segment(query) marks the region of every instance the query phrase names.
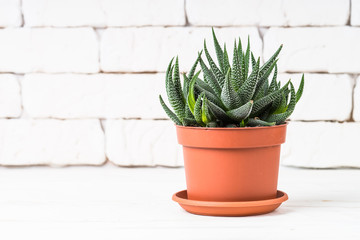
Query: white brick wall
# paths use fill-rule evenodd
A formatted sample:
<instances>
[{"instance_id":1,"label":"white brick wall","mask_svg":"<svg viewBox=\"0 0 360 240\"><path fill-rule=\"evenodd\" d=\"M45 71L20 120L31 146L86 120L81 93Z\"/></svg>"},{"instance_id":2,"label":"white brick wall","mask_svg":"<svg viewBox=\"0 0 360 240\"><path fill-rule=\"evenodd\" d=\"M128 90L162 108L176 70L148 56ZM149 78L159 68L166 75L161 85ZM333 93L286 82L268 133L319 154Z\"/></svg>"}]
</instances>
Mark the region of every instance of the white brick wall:
<instances>
[{"instance_id":1,"label":"white brick wall","mask_svg":"<svg viewBox=\"0 0 360 240\"><path fill-rule=\"evenodd\" d=\"M360 77L358 77L356 82L356 86L354 90L354 105L353 116L354 120L360 122Z\"/></svg>"},{"instance_id":2,"label":"white brick wall","mask_svg":"<svg viewBox=\"0 0 360 240\"><path fill-rule=\"evenodd\" d=\"M79 26L92 26L96 27L117 26L147 26L151 25L162 26L170 26L185 25L184 0L140 0L130 1L108 0L50 0L23 0L23 7L25 22L25 26L54 26L58 27Z\"/></svg>"},{"instance_id":3,"label":"white brick wall","mask_svg":"<svg viewBox=\"0 0 360 240\"><path fill-rule=\"evenodd\" d=\"M179 166L183 165L181 154L181 149L177 142L174 123L167 121L158 121L144 120L140 121L136 120L107 120L105 123L106 141L106 153L109 160L116 165L124 165L153 166L157 165L174 166Z\"/></svg>"},{"instance_id":4,"label":"white brick wall","mask_svg":"<svg viewBox=\"0 0 360 240\"><path fill-rule=\"evenodd\" d=\"M255 55L268 58L283 42L284 46L278 63L281 82L291 78L297 88L301 72L305 72L305 89L303 97L291 118L287 142L283 149L283 164L294 166L323 168L332 167L360 167L360 158L357 149L360 133L360 65L357 58L360 54L360 0L275 0L271 1L253 0L133 0L0 0L0 165L62 165L83 164L100 165L108 161L117 165L148 165L181 166L183 162L172 122L168 121L158 102L158 93L165 97L164 74L170 58L179 55L181 71L187 71L193 63L206 38L210 51L214 54L210 26L214 26L220 41L225 41L232 56L233 38L240 36L245 46L247 35L251 38L252 49Z\"/></svg>"},{"instance_id":5,"label":"white brick wall","mask_svg":"<svg viewBox=\"0 0 360 240\"><path fill-rule=\"evenodd\" d=\"M4 118L5 117L19 117L21 113L21 104L20 87L17 79L16 76L8 74L0 74L0 117Z\"/></svg>"},{"instance_id":6,"label":"white brick wall","mask_svg":"<svg viewBox=\"0 0 360 240\"><path fill-rule=\"evenodd\" d=\"M351 119L352 103L353 80L349 75L341 74L306 74L306 81L302 98L298 103L294 112L291 116L291 120L306 120L310 121L319 120L332 120L343 121ZM294 88L298 89L302 74L280 74L278 78L284 85L290 78L294 84Z\"/></svg>"},{"instance_id":7,"label":"white brick wall","mask_svg":"<svg viewBox=\"0 0 360 240\"><path fill-rule=\"evenodd\" d=\"M247 0L190 0L186 2L186 8L190 24L202 26L251 26L255 25L264 26L306 26L310 25L317 26L324 26L345 25L349 17L349 0L334 0L330 1L326 0L274 0L270 1L256 0L249 1Z\"/></svg>"},{"instance_id":8,"label":"white brick wall","mask_svg":"<svg viewBox=\"0 0 360 240\"><path fill-rule=\"evenodd\" d=\"M360 123L344 123L318 122L307 123L301 122L291 122L288 129L287 140L282 152L282 162L286 165L305 167L323 168L344 167L360 167L360 153L359 149L360 135Z\"/></svg>"},{"instance_id":9,"label":"white brick wall","mask_svg":"<svg viewBox=\"0 0 360 240\"><path fill-rule=\"evenodd\" d=\"M99 71L98 54L98 44L96 35L93 29L87 28L68 29L64 28L20 28L12 29L0 29L0 71L5 72L27 73L30 72L70 72L91 73Z\"/></svg>"},{"instance_id":10,"label":"white brick wall","mask_svg":"<svg viewBox=\"0 0 360 240\"><path fill-rule=\"evenodd\" d=\"M271 28L265 33L264 42L264 56L266 59L271 56L275 47L282 43L285 45L279 63L279 68L281 71L298 72L319 72L342 73L356 73L360 72L360 64L354 60L354 56L360 55L360 48L357 47L360 36L360 28L350 27L333 27L329 28L307 27L305 28Z\"/></svg>"},{"instance_id":11,"label":"white brick wall","mask_svg":"<svg viewBox=\"0 0 360 240\"><path fill-rule=\"evenodd\" d=\"M22 23L21 11L20 6L20 0L0 0L0 27L19 27Z\"/></svg>"},{"instance_id":12,"label":"white brick wall","mask_svg":"<svg viewBox=\"0 0 360 240\"><path fill-rule=\"evenodd\" d=\"M208 28L179 28L148 27L144 28L109 28L103 33L101 41L101 70L109 72L151 72L156 71L161 72L165 71L170 60L173 56L178 55L182 70L186 71L190 69L197 57L197 53L202 49L204 38L208 39L209 50L213 48L211 30ZM218 29L219 41L223 41L227 43L227 48L232 52L234 38L241 36L245 44L248 34L250 37L253 51L257 56L261 55L262 45L257 28L225 28L223 29Z\"/></svg>"},{"instance_id":13,"label":"white brick wall","mask_svg":"<svg viewBox=\"0 0 360 240\"><path fill-rule=\"evenodd\" d=\"M67 121L47 119L43 120L13 119L11 120L0 120L0 165L43 165L47 164L60 166L70 164L74 164L99 165L105 162L104 147L104 137L99 120L65 120Z\"/></svg>"},{"instance_id":14,"label":"white brick wall","mask_svg":"<svg viewBox=\"0 0 360 240\"><path fill-rule=\"evenodd\" d=\"M63 119L74 118L146 118L150 119L157 118L165 118L166 115L159 104L157 95L167 96L163 87L165 80L165 74L93 74L89 75L81 74L27 74L22 81L23 92L24 110L30 117L37 118L59 118Z\"/></svg>"}]
</instances>

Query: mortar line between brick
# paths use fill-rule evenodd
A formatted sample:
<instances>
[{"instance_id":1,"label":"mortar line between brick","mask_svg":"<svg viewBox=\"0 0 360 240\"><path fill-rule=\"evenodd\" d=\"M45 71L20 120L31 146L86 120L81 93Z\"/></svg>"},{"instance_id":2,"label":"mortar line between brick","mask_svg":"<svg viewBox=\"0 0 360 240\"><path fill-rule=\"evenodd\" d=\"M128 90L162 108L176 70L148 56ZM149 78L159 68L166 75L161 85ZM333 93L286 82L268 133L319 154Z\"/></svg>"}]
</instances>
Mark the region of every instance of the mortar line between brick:
<instances>
[{"instance_id":1,"label":"mortar line between brick","mask_svg":"<svg viewBox=\"0 0 360 240\"><path fill-rule=\"evenodd\" d=\"M19 27L24 27L25 23L23 9L23 0L20 0L19 5L20 5L21 17L21 26Z\"/></svg>"},{"instance_id":2,"label":"mortar line between brick","mask_svg":"<svg viewBox=\"0 0 360 240\"><path fill-rule=\"evenodd\" d=\"M352 106L350 114L349 122L355 122L354 118L353 118L355 99L355 90L357 83L357 79L359 75L353 75L353 79L352 94L352 103L351 107Z\"/></svg>"},{"instance_id":3,"label":"mortar line between brick","mask_svg":"<svg viewBox=\"0 0 360 240\"><path fill-rule=\"evenodd\" d=\"M104 141L104 147L103 151L104 151L105 160L101 166L108 164L110 162L107 156L106 151L106 143L107 145L106 140L105 130L104 123L104 119L98 119L100 124L101 129L103 133Z\"/></svg>"},{"instance_id":4,"label":"mortar line between brick","mask_svg":"<svg viewBox=\"0 0 360 240\"><path fill-rule=\"evenodd\" d=\"M352 8L352 0L349 0L349 13L347 23L344 25L348 26L351 26L351 22Z\"/></svg>"},{"instance_id":5,"label":"mortar line between brick","mask_svg":"<svg viewBox=\"0 0 360 240\"><path fill-rule=\"evenodd\" d=\"M186 4L187 0L184 0L184 11L185 23L185 27L189 27L190 26L190 22L189 24L186 8Z\"/></svg>"},{"instance_id":6,"label":"mortar line between brick","mask_svg":"<svg viewBox=\"0 0 360 240\"><path fill-rule=\"evenodd\" d=\"M19 118L23 118L24 114L24 110L23 97L23 90L22 83L23 77L24 79L25 74L16 74L16 79L19 85L19 91L20 99L20 103L21 111L19 117L15 118L15 119ZM22 79L20 79L21 77Z\"/></svg>"}]
</instances>

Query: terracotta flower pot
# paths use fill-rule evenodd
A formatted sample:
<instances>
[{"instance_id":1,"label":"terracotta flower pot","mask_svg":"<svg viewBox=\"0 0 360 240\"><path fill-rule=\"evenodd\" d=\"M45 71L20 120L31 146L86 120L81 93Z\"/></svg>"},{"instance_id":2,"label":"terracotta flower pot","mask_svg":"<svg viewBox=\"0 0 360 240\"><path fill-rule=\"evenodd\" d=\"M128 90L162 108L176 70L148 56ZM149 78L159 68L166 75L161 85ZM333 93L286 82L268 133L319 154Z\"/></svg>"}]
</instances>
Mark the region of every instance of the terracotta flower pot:
<instances>
[{"instance_id":1,"label":"terracotta flower pot","mask_svg":"<svg viewBox=\"0 0 360 240\"><path fill-rule=\"evenodd\" d=\"M183 146L184 160L187 188L187 196L190 200L213 201L250 201L271 199L276 198L277 194L278 171L279 167L280 149L281 144L285 142L287 124L268 127L228 128L204 128L176 126L178 141Z\"/></svg>"}]
</instances>

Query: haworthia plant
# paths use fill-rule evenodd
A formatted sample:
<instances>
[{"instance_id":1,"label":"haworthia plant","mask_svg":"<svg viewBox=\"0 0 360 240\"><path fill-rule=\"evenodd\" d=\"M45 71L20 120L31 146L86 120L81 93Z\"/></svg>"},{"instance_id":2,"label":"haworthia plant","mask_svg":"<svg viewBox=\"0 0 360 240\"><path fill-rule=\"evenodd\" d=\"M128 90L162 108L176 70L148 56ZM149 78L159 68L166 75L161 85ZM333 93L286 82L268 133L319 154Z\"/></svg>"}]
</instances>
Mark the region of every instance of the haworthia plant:
<instances>
[{"instance_id":1,"label":"haworthia plant","mask_svg":"<svg viewBox=\"0 0 360 240\"><path fill-rule=\"evenodd\" d=\"M283 124L292 113L297 103L301 98L304 86L304 74L302 77L300 85L296 92L290 79L283 87L277 80L277 66L278 56L282 48L282 44L264 65L260 65L260 58L256 59L250 49L250 38L243 52L240 38L235 42L231 62L225 45L221 47L213 30L212 30L217 62L218 66L210 55L205 40L203 51L199 52L196 60L188 74L183 74L183 82L181 86L178 58L171 60L166 71L165 83L167 95L173 111L166 105L161 96L159 96L161 105L171 120L177 125L201 127L245 127L268 126ZM204 51L208 67L202 57ZM202 71L203 79L199 78ZM201 70L196 72L199 66Z\"/></svg>"}]
</instances>

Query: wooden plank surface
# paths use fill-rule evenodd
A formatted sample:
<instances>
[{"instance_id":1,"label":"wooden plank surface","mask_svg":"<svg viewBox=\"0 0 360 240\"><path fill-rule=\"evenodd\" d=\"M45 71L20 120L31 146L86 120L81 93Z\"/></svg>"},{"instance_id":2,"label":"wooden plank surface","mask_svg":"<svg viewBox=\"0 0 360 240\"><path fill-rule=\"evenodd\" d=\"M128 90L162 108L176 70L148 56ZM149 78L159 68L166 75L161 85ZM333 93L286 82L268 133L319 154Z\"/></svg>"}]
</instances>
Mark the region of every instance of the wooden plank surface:
<instances>
[{"instance_id":1,"label":"wooden plank surface","mask_svg":"<svg viewBox=\"0 0 360 240\"><path fill-rule=\"evenodd\" d=\"M360 239L360 171L351 169L335 170L309 170L281 167L280 172L279 189L288 193L289 199L276 211L267 215L248 217L209 217L193 215L184 211L175 203L171 201L171 194L185 188L184 168L120 168L109 165L102 167L79 167L57 168L42 167L20 168L0 168L0 239L37 239L87 239L214 239Z\"/></svg>"}]
</instances>

